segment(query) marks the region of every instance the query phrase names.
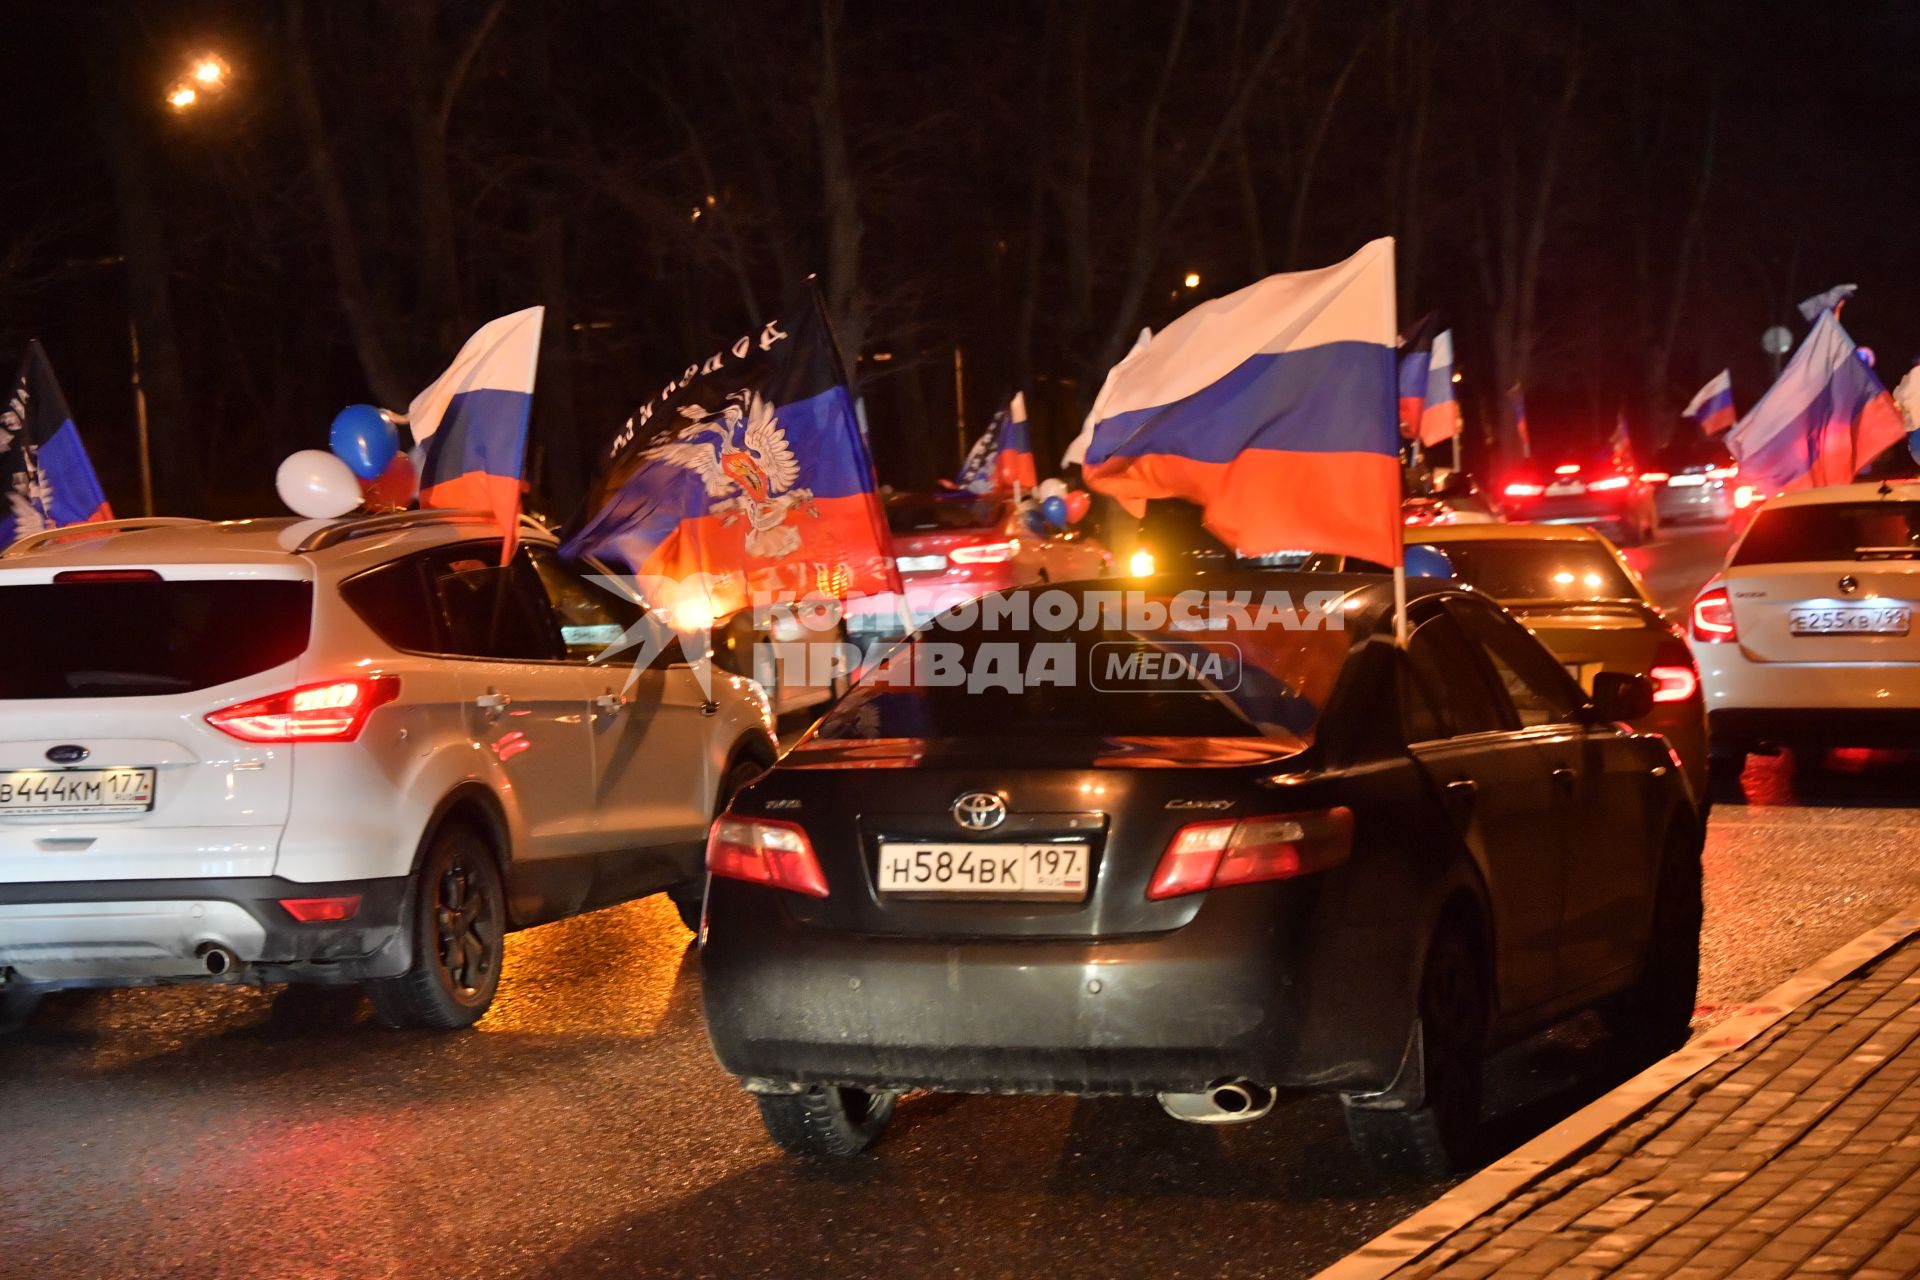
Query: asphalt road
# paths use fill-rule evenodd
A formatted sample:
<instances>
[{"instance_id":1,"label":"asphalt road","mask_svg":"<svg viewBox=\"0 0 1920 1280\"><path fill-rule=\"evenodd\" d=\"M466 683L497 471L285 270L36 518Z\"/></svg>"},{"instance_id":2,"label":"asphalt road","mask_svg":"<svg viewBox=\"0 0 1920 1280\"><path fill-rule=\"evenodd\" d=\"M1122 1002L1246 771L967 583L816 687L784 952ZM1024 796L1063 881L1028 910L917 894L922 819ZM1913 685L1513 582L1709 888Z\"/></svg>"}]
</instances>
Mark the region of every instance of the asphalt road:
<instances>
[{"instance_id":1,"label":"asphalt road","mask_svg":"<svg viewBox=\"0 0 1920 1280\"><path fill-rule=\"evenodd\" d=\"M870 1157L829 1167L793 1162L764 1139L752 1103L713 1065L701 1026L694 955L672 911L658 899L516 936L497 1007L476 1031L445 1037L380 1030L352 993L186 989L70 994L50 1001L29 1029L0 1046L0 1276L237 1276L928 1275L1309 1274L1439 1193L1438 1185L1376 1185L1347 1152L1335 1102L1292 1100L1249 1127L1204 1130L1167 1120L1151 1102L925 1096L905 1100L891 1132ZM1920 767L1911 759L1839 752L1819 770L1785 758L1754 761L1744 783L1752 802L1716 808L1707 854L1706 1022L1919 897ZM1546 1126L1637 1067L1587 1019L1506 1054L1496 1068L1490 1157ZM1689 535L1633 554L1662 601L1679 606L1720 556L1719 535Z\"/></svg>"}]
</instances>

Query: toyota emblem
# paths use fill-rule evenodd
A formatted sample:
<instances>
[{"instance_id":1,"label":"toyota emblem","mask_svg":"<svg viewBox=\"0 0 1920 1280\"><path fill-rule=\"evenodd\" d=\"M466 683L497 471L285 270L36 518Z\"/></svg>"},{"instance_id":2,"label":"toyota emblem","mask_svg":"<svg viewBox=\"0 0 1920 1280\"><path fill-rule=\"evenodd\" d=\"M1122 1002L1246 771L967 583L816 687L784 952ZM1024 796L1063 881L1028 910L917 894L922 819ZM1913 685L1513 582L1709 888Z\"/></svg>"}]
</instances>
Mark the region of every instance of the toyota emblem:
<instances>
[{"instance_id":1,"label":"toyota emblem","mask_svg":"<svg viewBox=\"0 0 1920 1280\"><path fill-rule=\"evenodd\" d=\"M83 746L75 744L63 744L51 747L45 753L46 758L53 762L63 764L73 764L87 759L91 753Z\"/></svg>"},{"instance_id":2,"label":"toyota emblem","mask_svg":"<svg viewBox=\"0 0 1920 1280\"><path fill-rule=\"evenodd\" d=\"M982 832L991 830L1001 825L1007 817L1007 807L1005 801L997 794L976 791L963 794L954 801L951 810L957 824L968 831Z\"/></svg>"},{"instance_id":3,"label":"toyota emblem","mask_svg":"<svg viewBox=\"0 0 1920 1280\"><path fill-rule=\"evenodd\" d=\"M1853 594L1859 590L1859 582L1852 574L1841 576L1837 584L1839 590L1845 594Z\"/></svg>"}]
</instances>

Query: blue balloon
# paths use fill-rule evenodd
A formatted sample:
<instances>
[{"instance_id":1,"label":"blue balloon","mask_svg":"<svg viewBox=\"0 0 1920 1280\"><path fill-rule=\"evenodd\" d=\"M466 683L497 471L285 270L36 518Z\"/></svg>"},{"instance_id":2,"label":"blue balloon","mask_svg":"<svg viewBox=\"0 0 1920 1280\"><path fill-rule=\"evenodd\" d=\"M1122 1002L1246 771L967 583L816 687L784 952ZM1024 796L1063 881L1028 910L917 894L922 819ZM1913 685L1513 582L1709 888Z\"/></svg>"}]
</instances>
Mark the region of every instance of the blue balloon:
<instances>
[{"instance_id":1,"label":"blue balloon","mask_svg":"<svg viewBox=\"0 0 1920 1280\"><path fill-rule=\"evenodd\" d=\"M1411 544L1405 548L1405 566L1408 576L1448 581L1456 579L1456 572L1450 557L1445 552L1430 544Z\"/></svg>"},{"instance_id":2,"label":"blue balloon","mask_svg":"<svg viewBox=\"0 0 1920 1280\"><path fill-rule=\"evenodd\" d=\"M345 462L358 478L364 481L376 480L384 474L399 451L398 433L377 406L357 404L343 409L333 420L330 432L330 451Z\"/></svg>"},{"instance_id":3,"label":"blue balloon","mask_svg":"<svg viewBox=\"0 0 1920 1280\"><path fill-rule=\"evenodd\" d=\"M1041 505L1045 517L1054 527L1064 529L1070 524L1068 505L1062 496L1056 494L1046 498Z\"/></svg>"},{"instance_id":4,"label":"blue balloon","mask_svg":"<svg viewBox=\"0 0 1920 1280\"><path fill-rule=\"evenodd\" d=\"M1046 520L1042 512L1036 509L1028 509L1023 516L1028 529L1035 534L1044 536L1047 532Z\"/></svg>"}]
</instances>

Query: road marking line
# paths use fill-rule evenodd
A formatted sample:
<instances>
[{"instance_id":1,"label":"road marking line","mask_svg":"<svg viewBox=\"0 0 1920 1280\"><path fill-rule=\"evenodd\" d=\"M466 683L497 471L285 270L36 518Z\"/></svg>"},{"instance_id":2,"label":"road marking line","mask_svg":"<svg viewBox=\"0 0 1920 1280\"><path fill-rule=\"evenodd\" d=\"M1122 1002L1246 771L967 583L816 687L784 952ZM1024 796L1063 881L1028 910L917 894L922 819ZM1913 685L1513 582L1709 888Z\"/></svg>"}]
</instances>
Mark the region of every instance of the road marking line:
<instances>
[{"instance_id":1,"label":"road marking line","mask_svg":"<svg viewBox=\"0 0 1920 1280\"><path fill-rule=\"evenodd\" d=\"M1314 1280L1379 1280L1432 1250L1455 1232L1539 1180L1579 1150L1607 1134L1724 1055L1744 1045L1815 996L1920 931L1920 902L1858 937L1788 979L1733 1018L1704 1030L1696 1039L1443 1194L1438 1199L1317 1274Z\"/></svg>"}]
</instances>

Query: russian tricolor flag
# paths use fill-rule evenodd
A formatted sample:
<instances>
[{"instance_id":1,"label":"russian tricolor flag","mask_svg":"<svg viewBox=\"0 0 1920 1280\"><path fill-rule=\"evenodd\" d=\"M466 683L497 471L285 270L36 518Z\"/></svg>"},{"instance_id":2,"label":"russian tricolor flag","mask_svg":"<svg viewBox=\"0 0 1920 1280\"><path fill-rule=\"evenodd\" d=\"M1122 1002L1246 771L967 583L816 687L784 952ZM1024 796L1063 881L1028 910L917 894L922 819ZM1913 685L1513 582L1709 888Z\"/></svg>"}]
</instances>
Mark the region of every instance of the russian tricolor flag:
<instances>
[{"instance_id":1,"label":"russian tricolor flag","mask_svg":"<svg viewBox=\"0 0 1920 1280\"><path fill-rule=\"evenodd\" d=\"M1430 312L1402 335L1397 376L1400 426L1403 437L1410 440L1418 437L1422 411L1427 397L1429 371L1433 355L1435 315Z\"/></svg>"},{"instance_id":2,"label":"russian tricolor flag","mask_svg":"<svg viewBox=\"0 0 1920 1280\"><path fill-rule=\"evenodd\" d=\"M424 451L420 461L422 507L491 511L504 532L503 556L510 557L516 542L528 428L545 307L537 306L488 322L466 342L446 372L411 402L408 422L417 447Z\"/></svg>"},{"instance_id":3,"label":"russian tricolor flag","mask_svg":"<svg viewBox=\"0 0 1920 1280\"><path fill-rule=\"evenodd\" d=\"M1822 312L1778 379L1727 436L1727 445L1739 463L1742 475L1768 492L1848 483L1879 453L1906 437L1906 425L1885 388L1870 368L1832 310Z\"/></svg>"},{"instance_id":4,"label":"russian tricolor flag","mask_svg":"<svg viewBox=\"0 0 1920 1280\"><path fill-rule=\"evenodd\" d=\"M1015 393L1008 406L1004 426L999 438L995 472L998 485L1004 487L1019 487L1029 491L1038 483L1025 402L1023 393Z\"/></svg>"},{"instance_id":5,"label":"russian tricolor flag","mask_svg":"<svg viewBox=\"0 0 1920 1280\"><path fill-rule=\"evenodd\" d=\"M1149 498L1182 498L1200 505L1209 530L1243 554L1264 554L1290 548L1312 548L1397 565L1402 559L1393 241L1383 237L1331 268L1274 276L1188 312L1115 369L1104 388L1085 454L1085 479L1139 517Z\"/></svg>"},{"instance_id":6,"label":"russian tricolor flag","mask_svg":"<svg viewBox=\"0 0 1920 1280\"><path fill-rule=\"evenodd\" d=\"M1700 389L1682 412L1682 416L1696 422L1707 438L1716 437L1728 430L1736 420L1736 414L1729 370L1723 369Z\"/></svg>"},{"instance_id":7,"label":"russian tricolor flag","mask_svg":"<svg viewBox=\"0 0 1920 1280\"><path fill-rule=\"evenodd\" d=\"M1451 329L1441 330L1433 339L1426 377L1426 388L1420 414L1417 438L1424 449L1452 439L1459 434L1461 420L1458 404L1454 394L1454 356Z\"/></svg>"}]
</instances>

